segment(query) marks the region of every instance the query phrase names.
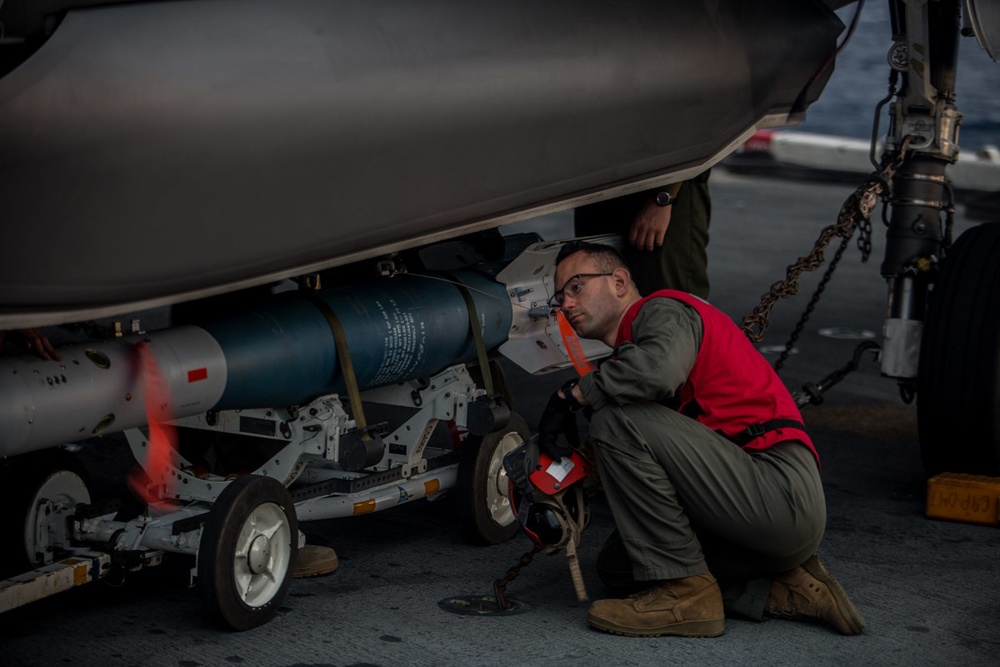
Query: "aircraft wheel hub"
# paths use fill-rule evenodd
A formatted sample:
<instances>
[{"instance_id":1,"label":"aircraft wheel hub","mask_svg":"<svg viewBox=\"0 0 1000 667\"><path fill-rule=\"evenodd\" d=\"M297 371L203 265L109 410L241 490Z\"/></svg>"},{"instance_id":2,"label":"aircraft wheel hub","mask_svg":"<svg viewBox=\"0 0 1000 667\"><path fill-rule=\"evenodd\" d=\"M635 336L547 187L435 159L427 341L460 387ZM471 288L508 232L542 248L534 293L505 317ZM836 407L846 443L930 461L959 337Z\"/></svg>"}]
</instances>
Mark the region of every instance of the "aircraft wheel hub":
<instances>
[{"instance_id":1,"label":"aircraft wheel hub","mask_svg":"<svg viewBox=\"0 0 1000 667\"><path fill-rule=\"evenodd\" d=\"M270 541L266 535L260 534L252 542L248 554L247 562L250 571L254 574L259 574L267 571L271 555L271 548Z\"/></svg>"}]
</instances>

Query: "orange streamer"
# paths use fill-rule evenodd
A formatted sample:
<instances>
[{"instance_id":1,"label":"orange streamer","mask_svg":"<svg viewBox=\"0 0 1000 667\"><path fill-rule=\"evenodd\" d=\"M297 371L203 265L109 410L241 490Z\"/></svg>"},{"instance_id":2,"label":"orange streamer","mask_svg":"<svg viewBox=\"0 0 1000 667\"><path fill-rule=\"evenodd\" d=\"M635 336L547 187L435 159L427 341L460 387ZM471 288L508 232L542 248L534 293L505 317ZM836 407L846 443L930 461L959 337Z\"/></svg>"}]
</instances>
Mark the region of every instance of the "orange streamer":
<instances>
[{"instance_id":1,"label":"orange streamer","mask_svg":"<svg viewBox=\"0 0 1000 667\"><path fill-rule=\"evenodd\" d=\"M129 475L129 485L139 498L152 507L165 511L173 509L173 503L167 499L172 494L173 478L171 472L174 467L177 438L176 429L170 422L173 416L170 390L151 351L144 341L134 346L137 367L143 383L146 415L149 431L145 465ZM160 492L155 491L159 482Z\"/></svg>"},{"instance_id":2,"label":"orange streamer","mask_svg":"<svg viewBox=\"0 0 1000 667\"><path fill-rule=\"evenodd\" d=\"M593 371L594 367L586 355L579 338L576 334L571 325L565 317L562 311L557 311L557 319L561 336L571 362L577 372L581 377Z\"/></svg>"}]
</instances>

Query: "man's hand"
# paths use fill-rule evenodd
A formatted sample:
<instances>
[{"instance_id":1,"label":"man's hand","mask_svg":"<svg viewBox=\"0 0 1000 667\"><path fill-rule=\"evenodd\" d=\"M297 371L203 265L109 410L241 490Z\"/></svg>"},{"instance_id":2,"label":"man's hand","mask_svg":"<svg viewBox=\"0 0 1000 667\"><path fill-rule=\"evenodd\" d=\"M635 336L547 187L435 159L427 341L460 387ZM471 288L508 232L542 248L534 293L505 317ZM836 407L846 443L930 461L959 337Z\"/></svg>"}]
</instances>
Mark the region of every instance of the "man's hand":
<instances>
[{"instance_id":1,"label":"man's hand","mask_svg":"<svg viewBox=\"0 0 1000 667\"><path fill-rule=\"evenodd\" d=\"M672 206L658 206L653 200L645 203L630 227L628 238L630 244L641 250L651 251L655 248L662 246L666 232L670 223Z\"/></svg>"},{"instance_id":2,"label":"man's hand","mask_svg":"<svg viewBox=\"0 0 1000 667\"><path fill-rule=\"evenodd\" d=\"M15 332L22 338L24 346L35 355L45 360L53 360L60 361L61 358L49 340L40 330L33 328L19 329ZM0 331L0 349L2 346L5 332Z\"/></svg>"},{"instance_id":3,"label":"man's hand","mask_svg":"<svg viewBox=\"0 0 1000 667\"><path fill-rule=\"evenodd\" d=\"M45 360L62 360L53 345L43 333L36 328L31 328L18 330L25 342L26 347L30 349L35 355Z\"/></svg>"}]
</instances>

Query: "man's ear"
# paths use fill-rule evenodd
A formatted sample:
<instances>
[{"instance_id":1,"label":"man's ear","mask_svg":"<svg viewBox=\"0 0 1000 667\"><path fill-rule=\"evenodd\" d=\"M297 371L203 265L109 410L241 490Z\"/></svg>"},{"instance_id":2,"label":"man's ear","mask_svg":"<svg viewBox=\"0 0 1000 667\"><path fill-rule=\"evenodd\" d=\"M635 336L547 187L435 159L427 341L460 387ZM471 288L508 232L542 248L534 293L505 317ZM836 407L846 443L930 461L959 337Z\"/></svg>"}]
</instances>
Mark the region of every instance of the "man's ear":
<instances>
[{"instance_id":1,"label":"man's ear","mask_svg":"<svg viewBox=\"0 0 1000 667\"><path fill-rule=\"evenodd\" d=\"M617 296L624 296L628 291L631 280L630 272L624 268L616 268L612 274L615 285Z\"/></svg>"}]
</instances>

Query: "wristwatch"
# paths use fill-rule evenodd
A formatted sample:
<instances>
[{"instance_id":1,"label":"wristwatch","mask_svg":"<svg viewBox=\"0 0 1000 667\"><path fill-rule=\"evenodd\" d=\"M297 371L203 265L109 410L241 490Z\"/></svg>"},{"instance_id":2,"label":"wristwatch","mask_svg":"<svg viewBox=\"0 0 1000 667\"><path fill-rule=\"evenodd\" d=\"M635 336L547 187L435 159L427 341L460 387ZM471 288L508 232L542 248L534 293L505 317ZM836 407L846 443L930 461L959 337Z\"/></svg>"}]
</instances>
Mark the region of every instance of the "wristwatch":
<instances>
[{"instance_id":1,"label":"wristwatch","mask_svg":"<svg viewBox=\"0 0 1000 667\"><path fill-rule=\"evenodd\" d=\"M567 381L561 388L570 411L570 412L574 412L584 407L576 398L572 393L572 389L577 385L579 381L576 377Z\"/></svg>"},{"instance_id":2,"label":"wristwatch","mask_svg":"<svg viewBox=\"0 0 1000 667\"><path fill-rule=\"evenodd\" d=\"M676 197L666 190L660 190L655 193L654 198L655 203L660 207L664 207L672 205Z\"/></svg>"}]
</instances>

